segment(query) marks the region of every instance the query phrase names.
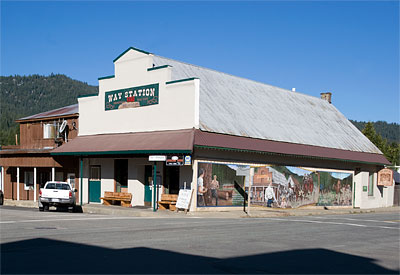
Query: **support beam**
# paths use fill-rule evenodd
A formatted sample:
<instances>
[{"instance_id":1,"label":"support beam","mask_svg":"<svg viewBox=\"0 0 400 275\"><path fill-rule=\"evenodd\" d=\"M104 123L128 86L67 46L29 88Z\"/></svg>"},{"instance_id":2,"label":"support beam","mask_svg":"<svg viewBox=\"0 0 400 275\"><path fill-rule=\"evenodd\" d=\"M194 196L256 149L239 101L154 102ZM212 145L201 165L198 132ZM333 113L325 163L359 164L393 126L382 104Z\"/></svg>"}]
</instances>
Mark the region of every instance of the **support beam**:
<instances>
[{"instance_id":1,"label":"support beam","mask_svg":"<svg viewBox=\"0 0 400 275\"><path fill-rule=\"evenodd\" d=\"M17 201L21 200L20 199L20 169L21 168L17 167Z\"/></svg>"},{"instance_id":2,"label":"support beam","mask_svg":"<svg viewBox=\"0 0 400 275\"><path fill-rule=\"evenodd\" d=\"M82 201L83 187L83 158L80 158L80 178L79 185L80 183L79 188L79 202L81 206L83 205Z\"/></svg>"},{"instance_id":3,"label":"support beam","mask_svg":"<svg viewBox=\"0 0 400 275\"><path fill-rule=\"evenodd\" d=\"M55 181L55 167L52 167L52 181Z\"/></svg>"},{"instance_id":4,"label":"support beam","mask_svg":"<svg viewBox=\"0 0 400 275\"><path fill-rule=\"evenodd\" d=\"M36 198L37 194L37 185L36 187L37 183L37 169L38 168L34 167L34 202L38 201L37 200Z\"/></svg>"}]
</instances>

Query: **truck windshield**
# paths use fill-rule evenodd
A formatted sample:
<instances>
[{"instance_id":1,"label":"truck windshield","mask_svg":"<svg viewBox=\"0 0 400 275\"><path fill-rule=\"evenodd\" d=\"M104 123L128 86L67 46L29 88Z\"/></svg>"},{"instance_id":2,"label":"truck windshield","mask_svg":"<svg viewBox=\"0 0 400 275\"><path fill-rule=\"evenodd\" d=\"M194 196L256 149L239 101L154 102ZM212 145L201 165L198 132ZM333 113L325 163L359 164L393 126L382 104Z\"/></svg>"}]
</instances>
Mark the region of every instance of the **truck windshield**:
<instances>
[{"instance_id":1,"label":"truck windshield","mask_svg":"<svg viewBox=\"0 0 400 275\"><path fill-rule=\"evenodd\" d=\"M70 189L68 184L58 183L50 183L44 188L47 189L51 189L64 190L68 190Z\"/></svg>"}]
</instances>

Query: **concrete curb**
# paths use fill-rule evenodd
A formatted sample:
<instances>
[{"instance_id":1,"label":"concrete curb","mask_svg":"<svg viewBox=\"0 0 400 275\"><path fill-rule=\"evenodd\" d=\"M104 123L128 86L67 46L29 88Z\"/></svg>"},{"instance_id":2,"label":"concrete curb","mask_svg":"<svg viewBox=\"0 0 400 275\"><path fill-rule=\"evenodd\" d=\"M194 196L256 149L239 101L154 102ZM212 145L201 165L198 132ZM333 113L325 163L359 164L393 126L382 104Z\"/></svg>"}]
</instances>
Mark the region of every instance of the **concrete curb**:
<instances>
[{"instance_id":1,"label":"concrete curb","mask_svg":"<svg viewBox=\"0 0 400 275\"><path fill-rule=\"evenodd\" d=\"M329 210L320 209L251 209L249 215L242 211L234 210L236 211L213 212L209 211L189 212L186 214L183 212L174 212L166 210L161 210L154 212L150 209L126 208L118 206L109 206L88 204L82 206L82 212L88 214L94 214L120 216L157 218L183 218L187 217L196 218L259 218L278 217L301 216L314 216L350 214L380 213L387 212L395 212L400 213L400 206L392 207L368 209L355 209L351 208L341 209L327 209ZM38 202L28 201L23 201L5 200L3 205L31 208L38 208Z\"/></svg>"}]
</instances>

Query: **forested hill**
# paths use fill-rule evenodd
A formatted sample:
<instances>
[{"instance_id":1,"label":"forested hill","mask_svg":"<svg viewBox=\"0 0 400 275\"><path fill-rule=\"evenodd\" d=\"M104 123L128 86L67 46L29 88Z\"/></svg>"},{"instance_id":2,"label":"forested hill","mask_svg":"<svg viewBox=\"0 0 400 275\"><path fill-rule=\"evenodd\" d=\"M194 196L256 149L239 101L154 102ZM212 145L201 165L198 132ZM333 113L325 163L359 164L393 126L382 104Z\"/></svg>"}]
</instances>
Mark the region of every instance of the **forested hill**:
<instances>
[{"instance_id":1,"label":"forested hill","mask_svg":"<svg viewBox=\"0 0 400 275\"><path fill-rule=\"evenodd\" d=\"M18 124L14 122L16 119L54 109L77 103L77 96L88 94L93 94L98 92L98 86L91 86L84 82L78 81L61 74L53 74L49 76L32 75L30 76L0 76L0 110L1 114L0 121L0 145L8 145L15 144L15 134L19 132ZM394 142L399 143L400 137L400 125L395 123L389 123L382 121L373 122L374 130L390 143ZM362 122L350 120L358 129L363 130L367 122Z\"/></svg>"},{"instance_id":2,"label":"forested hill","mask_svg":"<svg viewBox=\"0 0 400 275\"><path fill-rule=\"evenodd\" d=\"M18 124L14 122L16 119L54 109L77 103L77 96L88 94L93 94L98 92L98 86L91 86L84 82L78 81L61 74L52 74L48 76L33 75L27 76L0 76L0 110L1 114L0 123L0 145L6 145L15 144L15 134L19 132Z\"/></svg>"},{"instance_id":3,"label":"forested hill","mask_svg":"<svg viewBox=\"0 0 400 275\"><path fill-rule=\"evenodd\" d=\"M375 130L376 132L377 133L381 135L383 139L385 139L390 143L394 142L399 143L400 143L400 124L394 123L388 123L384 121L378 121L376 122L372 122ZM350 120L361 132L365 127L367 123L367 122Z\"/></svg>"}]
</instances>

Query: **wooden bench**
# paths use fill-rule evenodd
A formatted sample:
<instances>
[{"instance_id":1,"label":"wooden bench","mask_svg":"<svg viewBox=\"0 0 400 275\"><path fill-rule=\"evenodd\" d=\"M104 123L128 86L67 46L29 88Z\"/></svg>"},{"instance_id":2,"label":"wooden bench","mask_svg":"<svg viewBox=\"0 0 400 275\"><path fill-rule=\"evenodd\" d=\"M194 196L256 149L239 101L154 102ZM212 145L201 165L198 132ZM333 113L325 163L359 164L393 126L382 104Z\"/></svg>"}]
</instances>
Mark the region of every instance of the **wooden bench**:
<instances>
[{"instance_id":1,"label":"wooden bench","mask_svg":"<svg viewBox=\"0 0 400 275\"><path fill-rule=\"evenodd\" d=\"M159 208L160 210L164 210L168 209L172 211L175 211L176 209L176 204L178 197L178 195L176 194L162 194L161 197L161 201L158 202Z\"/></svg>"},{"instance_id":2,"label":"wooden bench","mask_svg":"<svg viewBox=\"0 0 400 275\"><path fill-rule=\"evenodd\" d=\"M105 191L104 196L99 199L103 199L103 204L106 205L113 205L113 202L120 202L122 207L130 207L131 202L132 198L132 194L131 193L111 192Z\"/></svg>"}]
</instances>

